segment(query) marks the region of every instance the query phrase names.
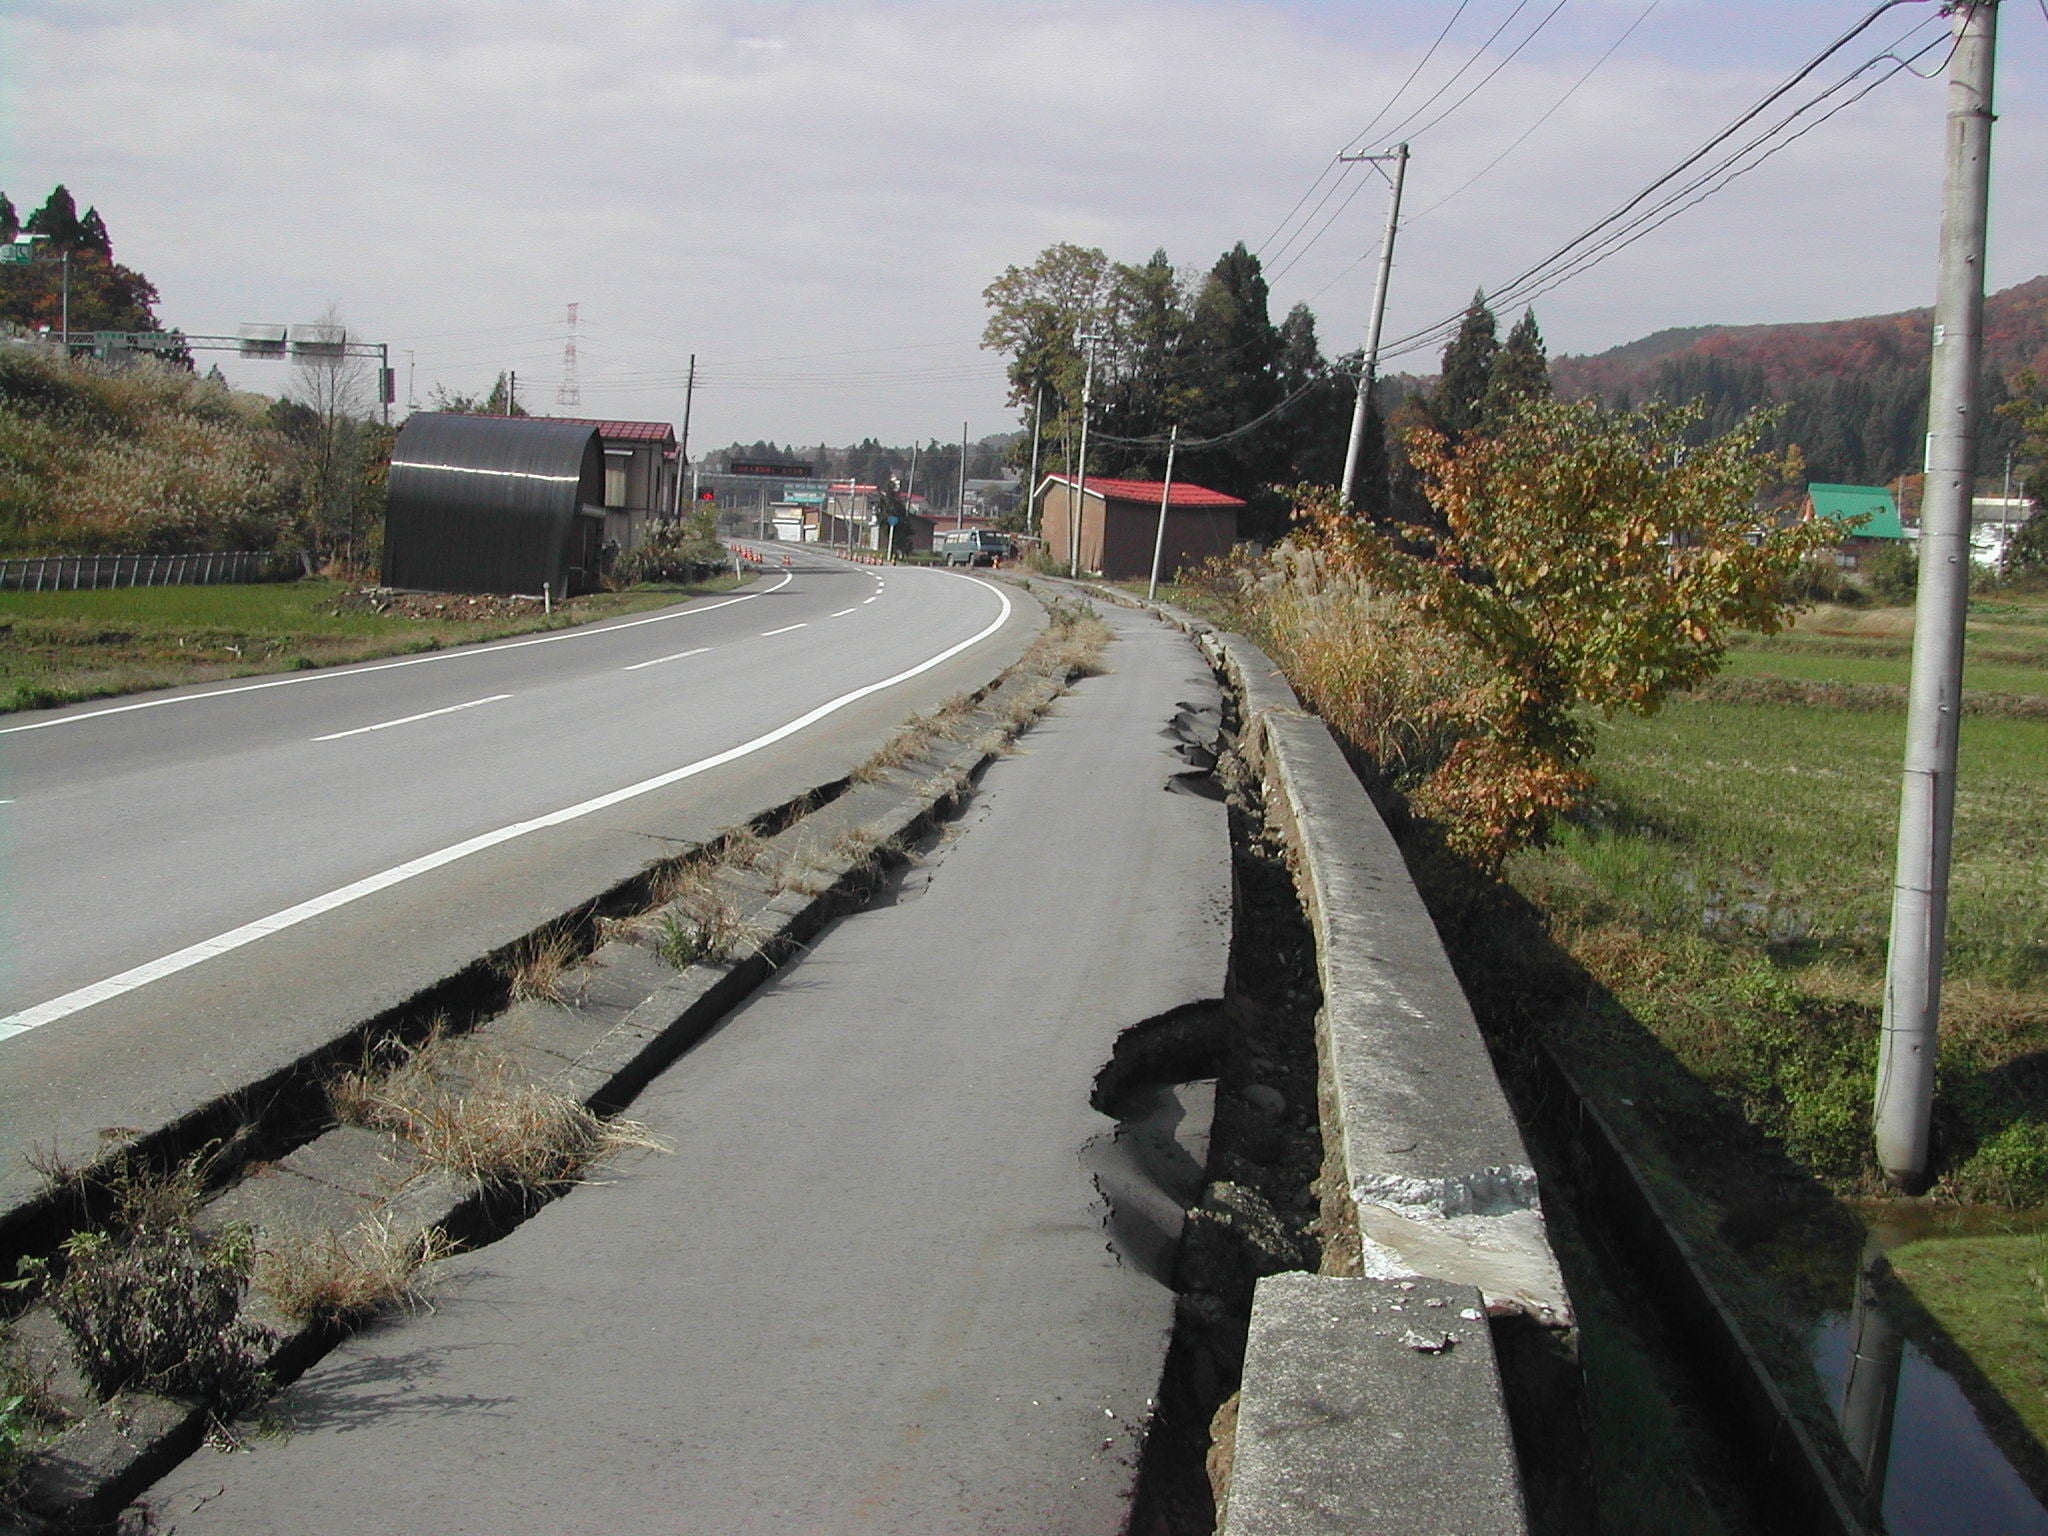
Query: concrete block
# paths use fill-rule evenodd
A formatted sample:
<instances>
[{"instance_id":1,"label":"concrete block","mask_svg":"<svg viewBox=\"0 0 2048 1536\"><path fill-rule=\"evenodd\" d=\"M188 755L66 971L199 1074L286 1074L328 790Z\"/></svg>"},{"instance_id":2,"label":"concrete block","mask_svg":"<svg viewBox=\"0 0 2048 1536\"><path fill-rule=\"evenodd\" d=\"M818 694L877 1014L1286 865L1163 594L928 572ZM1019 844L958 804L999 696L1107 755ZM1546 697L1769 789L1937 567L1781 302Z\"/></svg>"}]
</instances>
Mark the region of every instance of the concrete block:
<instances>
[{"instance_id":1,"label":"concrete block","mask_svg":"<svg viewBox=\"0 0 2048 1536\"><path fill-rule=\"evenodd\" d=\"M1226 1510L1220 1528L1226 1536L1521 1536L1529 1529L1482 1298L1472 1287L1287 1273L1260 1280L1255 1295Z\"/></svg>"},{"instance_id":2,"label":"concrete block","mask_svg":"<svg viewBox=\"0 0 2048 1536\"><path fill-rule=\"evenodd\" d=\"M1479 1286L1494 1307L1515 1307L1554 1325L1569 1325L1569 1303L1543 1228L1536 1181L1523 1140L1459 981L1392 836L1322 721L1270 711L1259 724L1270 803L1299 854L1303 904L1315 933L1325 1003L1318 1024L1326 1097L1336 1121L1323 1129L1341 1143L1348 1195L1357 1208L1363 1274L1391 1279L1426 1276Z\"/></svg>"}]
</instances>

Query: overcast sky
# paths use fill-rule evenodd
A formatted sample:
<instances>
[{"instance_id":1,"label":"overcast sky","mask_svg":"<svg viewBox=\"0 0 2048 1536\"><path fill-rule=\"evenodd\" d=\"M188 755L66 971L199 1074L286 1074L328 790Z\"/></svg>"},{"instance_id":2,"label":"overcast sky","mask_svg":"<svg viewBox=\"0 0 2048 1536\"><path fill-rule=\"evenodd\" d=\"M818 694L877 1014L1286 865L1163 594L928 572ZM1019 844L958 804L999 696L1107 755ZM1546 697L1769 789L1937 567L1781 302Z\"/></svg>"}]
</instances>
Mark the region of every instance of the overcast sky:
<instances>
[{"instance_id":1,"label":"overcast sky","mask_svg":"<svg viewBox=\"0 0 2048 1536\"><path fill-rule=\"evenodd\" d=\"M568 302L580 304L581 414L681 420L686 357L700 364L692 442L947 438L1011 428L999 358L978 349L985 284L1057 240L1204 267L1240 238L1266 256L1276 317L1306 299L1331 353L1361 341L1386 196L1360 166L1319 206L1331 157L1357 138L1414 142L1387 334L1418 331L1574 236L1675 164L1871 9L1860 0L1469 0L1427 64L1454 0L301 0L4 0L0 24L0 185L26 213L60 180L104 215L120 258L159 283L162 320L194 333L314 319L331 303L363 338L391 343L401 403L438 383L475 390L514 367L527 404L556 412ZM1670 325L1835 318L1931 302L1944 100L1942 81L1901 75L1710 200L1536 303L1553 353L1593 351ZM1996 288L2048 270L2048 20L2036 0L2009 0L2003 18L1990 278ZM1934 2L1896 8L1839 61L1858 65L1913 29L1913 48L1937 37ZM236 382L276 391L281 367L227 359Z\"/></svg>"}]
</instances>

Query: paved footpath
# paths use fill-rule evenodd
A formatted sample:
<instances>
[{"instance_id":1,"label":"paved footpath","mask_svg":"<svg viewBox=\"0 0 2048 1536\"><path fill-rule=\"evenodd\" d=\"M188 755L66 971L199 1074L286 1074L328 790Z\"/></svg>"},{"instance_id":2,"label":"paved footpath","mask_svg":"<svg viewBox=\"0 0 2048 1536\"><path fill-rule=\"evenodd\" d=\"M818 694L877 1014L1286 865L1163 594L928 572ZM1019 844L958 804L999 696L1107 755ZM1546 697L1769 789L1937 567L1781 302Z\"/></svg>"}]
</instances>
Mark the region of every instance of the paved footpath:
<instances>
[{"instance_id":1,"label":"paved footpath","mask_svg":"<svg viewBox=\"0 0 2048 1536\"><path fill-rule=\"evenodd\" d=\"M546 1209L504 1241L453 1263L431 1311L380 1326L331 1355L284 1399L296 1433L186 1462L146 1497L159 1532L319 1536L463 1533L945 1533L1114 1536L1123 1526L1137 1449L1172 1320L1172 1296L1158 1278L1111 1250L1093 1170L1119 1164L1114 1123L1088 1106L1089 1085L1124 1026L1222 992L1228 931L1228 845L1222 805L1165 787L1182 764L1164 727L1183 701L1214 702L1215 686L1187 640L1148 618L1112 608L1107 675L1085 681L987 775L966 815L889 902L844 921L646 1091L631 1110L674 1144L674 1154L631 1162ZM1207 1106L1187 1091L1164 1114L1191 1175L1205 1147Z\"/></svg>"}]
</instances>

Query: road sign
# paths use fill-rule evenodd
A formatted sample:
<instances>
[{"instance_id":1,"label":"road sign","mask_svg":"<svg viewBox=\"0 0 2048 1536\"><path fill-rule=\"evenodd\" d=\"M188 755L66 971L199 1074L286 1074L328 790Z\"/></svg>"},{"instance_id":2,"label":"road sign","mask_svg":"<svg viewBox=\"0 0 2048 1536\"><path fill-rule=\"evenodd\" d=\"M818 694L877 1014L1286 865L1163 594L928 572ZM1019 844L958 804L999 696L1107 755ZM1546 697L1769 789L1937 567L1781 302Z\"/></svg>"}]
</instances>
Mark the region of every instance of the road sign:
<instances>
[{"instance_id":1,"label":"road sign","mask_svg":"<svg viewBox=\"0 0 2048 1536\"><path fill-rule=\"evenodd\" d=\"M25 242L0 245L0 264L13 265L27 265L31 261L33 246Z\"/></svg>"}]
</instances>

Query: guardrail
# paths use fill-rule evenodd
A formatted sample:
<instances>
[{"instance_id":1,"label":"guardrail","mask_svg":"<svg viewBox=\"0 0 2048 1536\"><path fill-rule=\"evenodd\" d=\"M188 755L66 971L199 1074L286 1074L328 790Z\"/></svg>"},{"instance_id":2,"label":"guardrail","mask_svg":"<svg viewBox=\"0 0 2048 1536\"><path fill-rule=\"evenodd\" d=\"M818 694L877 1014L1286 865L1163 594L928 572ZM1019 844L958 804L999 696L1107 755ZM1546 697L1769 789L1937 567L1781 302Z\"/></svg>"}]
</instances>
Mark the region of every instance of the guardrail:
<instances>
[{"instance_id":1,"label":"guardrail","mask_svg":"<svg viewBox=\"0 0 2048 1536\"><path fill-rule=\"evenodd\" d=\"M252 583L274 579L276 556L265 552L218 552L185 554L125 554L23 557L0 560L0 590L40 591L97 589L125 586L157 586Z\"/></svg>"}]
</instances>

